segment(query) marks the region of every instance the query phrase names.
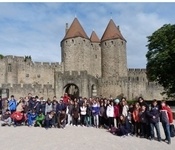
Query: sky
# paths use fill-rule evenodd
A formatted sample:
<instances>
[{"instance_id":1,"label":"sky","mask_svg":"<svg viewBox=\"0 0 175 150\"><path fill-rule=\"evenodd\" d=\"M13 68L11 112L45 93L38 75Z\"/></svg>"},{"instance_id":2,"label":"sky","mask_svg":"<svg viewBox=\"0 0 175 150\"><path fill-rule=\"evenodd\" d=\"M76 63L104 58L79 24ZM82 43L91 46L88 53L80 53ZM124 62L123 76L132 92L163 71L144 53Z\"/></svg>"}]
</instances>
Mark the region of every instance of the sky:
<instances>
[{"instance_id":1,"label":"sky","mask_svg":"<svg viewBox=\"0 0 175 150\"><path fill-rule=\"evenodd\" d=\"M60 43L65 35L65 24L68 23L69 27L76 16L89 37L94 29L100 39L101 38L108 23L111 17L118 27L119 24L122 35L127 39L127 60L128 68L145 68L147 60L145 56L148 50L146 46L148 44L147 40L147 36L149 36L155 31L165 24L174 24L175 20L174 13L175 15L175 3L123 3L119 2L111 3L89 3L65 3L61 2L43 3L13 3L0 3L0 54L5 55L27 56L31 55L33 61L50 62L61 62L61 50Z\"/></svg>"}]
</instances>

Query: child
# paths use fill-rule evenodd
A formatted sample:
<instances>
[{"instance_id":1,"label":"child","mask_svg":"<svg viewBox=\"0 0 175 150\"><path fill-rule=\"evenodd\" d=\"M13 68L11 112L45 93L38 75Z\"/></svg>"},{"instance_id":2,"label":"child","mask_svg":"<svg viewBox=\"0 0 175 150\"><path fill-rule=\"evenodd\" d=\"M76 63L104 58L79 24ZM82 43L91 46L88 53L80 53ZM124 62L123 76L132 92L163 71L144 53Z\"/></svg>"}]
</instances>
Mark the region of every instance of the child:
<instances>
[{"instance_id":1,"label":"child","mask_svg":"<svg viewBox=\"0 0 175 150\"><path fill-rule=\"evenodd\" d=\"M143 138L141 137L147 138L149 134L147 133L149 133L148 128L148 121L146 107L147 109L146 105L142 105L141 107L141 111L139 113L140 127L140 137Z\"/></svg>"},{"instance_id":2,"label":"child","mask_svg":"<svg viewBox=\"0 0 175 150\"><path fill-rule=\"evenodd\" d=\"M160 120L162 123L162 124L164 131L166 139L165 137L164 141L167 142L167 144L171 144L170 128L170 125L173 124L173 117L171 108L167 106L165 101L162 101L161 104L160 116Z\"/></svg>"},{"instance_id":3,"label":"child","mask_svg":"<svg viewBox=\"0 0 175 150\"><path fill-rule=\"evenodd\" d=\"M35 127L37 126L42 127L43 126L45 117L43 113L40 111L36 118Z\"/></svg>"},{"instance_id":4,"label":"child","mask_svg":"<svg viewBox=\"0 0 175 150\"><path fill-rule=\"evenodd\" d=\"M128 135L130 131L128 130L130 130L129 127L129 123L127 119L124 115L120 115L119 120L119 127L116 132L117 132L117 135L120 136L124 137Z\"/></svg>"},{"instance_id":5,"label":"child","mask_svg":"<svg viewBox=\"0 0 175 150\"><path fill-rule=\"evenodd\" d=\"M10 116L11 116L10 110L7 109L5 113L3 114L1 120L2 118L2 122L1 126L6 126L6 125L10 126L12 121Z\"/></svg>"},{"instance_id":6,"label":"child","mask_svg":"<svg viewBox=\"0 0 175 150\"><path fill-rule=\"evenodd\" d=\"M133 135L134 135L138 136L139 134L140 128L139 115L140 110L140 106L138 102L136 102L134 106L134 109L132 114L133 120Z\"/></svg>"},{"instance_id":7,"label":"child","mask_svg":"<svg viewBox=\"0 0 175 150\"><path fill-rule=\"evenodd\" d=\"M73 124L74 126L78 126L79 110L79 107L77 102L74 102L74 106L72 110Z\"/></svg>"},{"instance_id":8,"label":"child","mask_svg":"<svg viewBox=\"0 0 175 150\"><path fill-rule=\"evenodd\" d=\"M58 119L59 117L58 124L58 128L63 128L64 130L66 123L66 113L63 109L61 112L61 114L60 112Z\"/></svg>"},{"instance_id":9,"label":"child","mask_svg":"<svg viewBox=\"0 0 175 150\"><path fill-rule=\"evenodd\" d=\"M85 119L87 107L86 106L84 102L80 108L80 120L81 126L85 126Z\"/></svg>"},{"instance_id":10,"label":"child","mask_svg":"<svg viewBox=\"0 0 175 150\"><path fill-rule=\"evenodd\" d=\"M34 110L33 111L29 111L27 115L27 122L29 127L34 125L35 123L35 122L37 115Z\"/></svg>"},{"instance_id":11,"label":"child","mask_svg":"<svg viewBox=\"0 0 175 150\"><path fill-rule=\"evenodd\" d=\"M98 103L95 99L94 102L92 106L92 107L93 121L96 128L100 127L99 126L99 116L100 106L99 101Z\"/></svg>"},{"instance_id":12,"label":"child","mask_svg":"<svg viewBox=\"0 0 175 150\"><path fill-rule=\"evenodd\" d=\"M45 118L45 127L46 129L51 128L53 124L53 119L52 121L54 114L54 112L52 111L48 113L47 114Z\"/></svg>"}]
</instances>

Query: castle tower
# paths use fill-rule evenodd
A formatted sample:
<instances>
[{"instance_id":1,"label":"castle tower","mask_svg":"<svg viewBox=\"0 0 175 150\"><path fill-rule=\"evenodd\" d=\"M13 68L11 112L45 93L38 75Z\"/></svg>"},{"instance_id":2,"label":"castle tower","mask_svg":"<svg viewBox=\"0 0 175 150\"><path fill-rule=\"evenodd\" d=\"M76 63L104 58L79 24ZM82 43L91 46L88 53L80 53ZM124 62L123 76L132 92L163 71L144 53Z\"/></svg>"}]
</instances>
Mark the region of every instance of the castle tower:
<instances>
[{"instance_id":1,"label":"castle tower","mask_svg":"<svg viewBox=\"0 0 175 150\"><path fill-rule=\"evenodd\" d=\"M127 67L126 48L126 41L122 35L119 29L119 27L117 27L112 19L111 19L108 24L106 29L101 39L102 60L102 76L105 77L126 77L127 75Z\"/></svg>"},{"instance_id":2,"label":"castle tower","mask_svg":"<svg viewBox=\"0 0 175 150\"><path fill-rule=\"evenodd\" d=\"M61 42L61 49L62 57L62 61L64 65L64 71L82 71L87 70L89 74L91 72L90 67L90 53L91 43L89 38L85 32L83 28L79 22L77 18L75 18L72 23L70 27L67 31L65 36Z\"/></svg>"},{"instance_id":3,"label":"castle tower","mask_svg":"<svg viewBox=\"0 0 175 150\"><path fill-rule=\"evenodd\" d=\"M93 76L97 77L101 77L101 53L100 40L95 32L96 31L93 31L90 38L91 43L92 47L91 58L91 67L93 75Z\"/></svg>"}]
</instances>

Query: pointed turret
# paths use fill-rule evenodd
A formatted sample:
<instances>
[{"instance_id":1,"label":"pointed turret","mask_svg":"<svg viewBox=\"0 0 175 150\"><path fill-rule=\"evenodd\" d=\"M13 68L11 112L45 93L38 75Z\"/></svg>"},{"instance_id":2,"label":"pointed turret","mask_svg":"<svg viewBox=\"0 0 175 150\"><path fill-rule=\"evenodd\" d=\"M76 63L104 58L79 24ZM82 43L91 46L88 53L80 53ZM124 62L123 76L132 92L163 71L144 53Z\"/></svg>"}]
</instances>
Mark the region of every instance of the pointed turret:
<instances>
[{"instance_id":1,"label":"pointed turret","mask_svg":"<svg viewBox=\"0 0 175 150\"><path fill-rule=\"evenodd\" d=\"M79 22L77 18L75 18L72 23L65 36L63 40L71 38L80 37L84 38L89 39L89 38L83 28Z\"/></svg>"},{"instance_id":2,"label":"pointed turret","mask_svg":"<svg viewBox=\"0 0 175 150\"><path fill-rule=\"evenodd\" d=\"M94 43L100 43L100 40L95 32L96 31L93 31L90 38L90 41Z\"/></svg>"},{"instance_id":3,"label":"pointed turret","mask_svg":"<svg viewBox=\"0 0 175 150\"><path fill-rule=\"evenodd\" d=\"M116 39L120 39L126 41L122 35L119 29L119 27L117 27L112 19L111 18L104 33L101 39L101 42L108 40Z\"/></svg>"}]
</instances>

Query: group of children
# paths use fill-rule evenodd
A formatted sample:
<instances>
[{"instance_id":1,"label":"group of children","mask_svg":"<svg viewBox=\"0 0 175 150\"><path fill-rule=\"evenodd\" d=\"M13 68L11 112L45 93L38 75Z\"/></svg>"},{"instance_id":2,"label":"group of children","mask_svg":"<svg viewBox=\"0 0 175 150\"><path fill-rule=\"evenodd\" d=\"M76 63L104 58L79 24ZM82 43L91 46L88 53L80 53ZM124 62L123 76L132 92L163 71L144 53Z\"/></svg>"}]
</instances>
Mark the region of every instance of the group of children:
<instances>
[{"instance_id":1,"label":"group of children","mask_svg":"<svg viewBox=\"0 0 175 150\"><path fill-rule=\"evenodd\" d=\"M39 98L37 96L33 96L30 92L27 97L23 98L21 97L19 101L16 100L13 95L12 95L10 100L7 100L7 108L0 107L2 110L2 114L1 118L2 122L1 126L9 126L13 125L15 126L24 125L49 128L56 127L64 129L66 125L81 126L101 128L106 128L112 133L116 135L126 137L124 136L133 135L143 138L147 138L151 140L155 139L154 127L156 130L157 140L162 141L159 124L161 122L166 138L163 140L169 144L171 143L171 127L173 127L173 117L172 112L169 106L167 106L165 101L161 101L161 105L155 100L153 100L151 105L147 104L141 96L134 104L128 105L125 98L118 99L94 98L85 98L71 99L66 92L58 101L56 96L53 97L53 100L47 99L47 102L43 97ZM2 99L0 99L1 104Z\"/></svg>"}]
</instances>

